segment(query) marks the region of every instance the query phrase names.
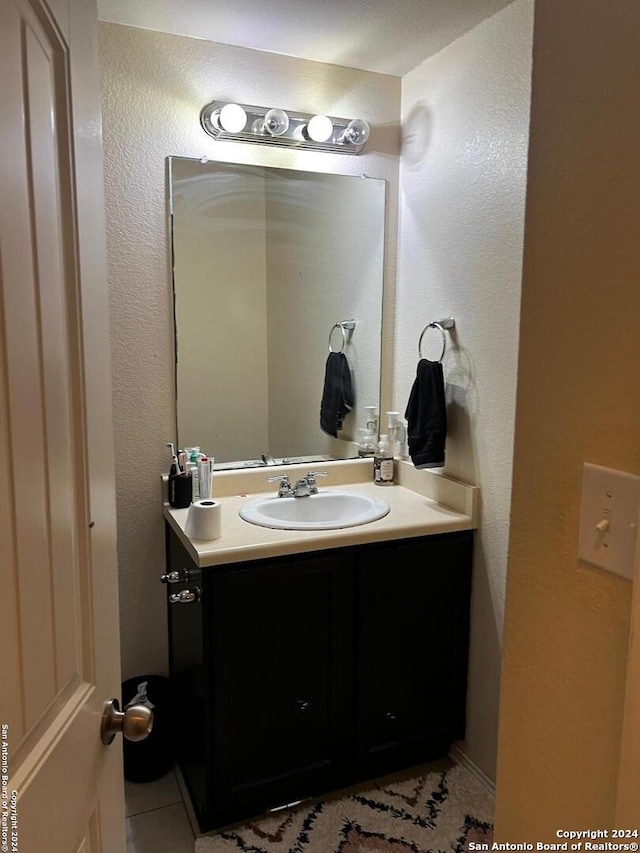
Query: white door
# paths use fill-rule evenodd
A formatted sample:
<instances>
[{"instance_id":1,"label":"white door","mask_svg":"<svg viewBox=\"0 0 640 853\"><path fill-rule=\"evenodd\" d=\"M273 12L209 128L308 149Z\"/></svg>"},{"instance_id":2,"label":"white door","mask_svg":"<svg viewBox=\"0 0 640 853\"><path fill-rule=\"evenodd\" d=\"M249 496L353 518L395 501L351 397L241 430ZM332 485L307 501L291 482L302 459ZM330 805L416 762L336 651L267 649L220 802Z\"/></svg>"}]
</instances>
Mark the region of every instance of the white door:
<instances>
[{"instance_id":1,"label":"white door","mask_svg":"<svg viewBox=\"0 0 640 853\"><path fill-rule=\"evenodd\" d=\"M121 853L125 850L120 739L108 748L101 744L99 732L103 701L120 694L115 542L114 486L102 186L100 111L95 0L0 0L0 483L0 736L3 782L0 800L3 850L36 853Z\"/></svg>"}]
</instances>

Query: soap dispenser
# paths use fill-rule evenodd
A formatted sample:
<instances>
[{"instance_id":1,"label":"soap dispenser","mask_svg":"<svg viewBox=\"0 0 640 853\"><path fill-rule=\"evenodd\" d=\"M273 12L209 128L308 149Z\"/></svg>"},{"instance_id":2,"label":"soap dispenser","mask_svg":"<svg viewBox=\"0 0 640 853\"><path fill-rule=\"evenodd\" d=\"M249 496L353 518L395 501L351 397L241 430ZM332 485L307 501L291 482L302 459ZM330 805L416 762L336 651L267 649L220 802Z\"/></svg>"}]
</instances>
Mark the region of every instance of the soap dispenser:
<instances>
[{"instance_id":1,"label":"soap dispenser","mask_svg":"<svg viewBox=\"0 0 640 853\"><path fill-rule=\"evenodd\" d=\"M358 449L358 457L370 457L375 455L376 447L375 434L367 429L359 429L360 439Z\"/></svg>"},{"instance_id":2,"label":"soap dispenser","mask_svg":"<svg viewBox=\"0 0 640 853\"><path fill-rule=\"evenodd\" d=\"M394 457L402 457L407 458L408 452L406 445L406 429L405 422L401 416L400 412L394 411L387 412L388 433L390 441L391 450Z\"/></svg>"},{"instance_id":3,"label":"soap dispenser","mask_svg":"<svg viewBox=\"0 0 640 853\"><path fill-rule=\"evenodd\" d=\"M374 435L375 439L378 434L378 408L375 406L365 406L366 418L366 429Z\"/></svg>"},{"instance_id":4,"label":"soap dispenser","mask_svg":"<svg viewBox=\"0 0 640 853\"><path fill-rule=\"evenodd\" d=\"M381 434L378 446L378 450L374 458L374 483L378 485L392 485L394 478L394 472L395 465L392 451L386 434Z\"/></svg>"}]
</instances>

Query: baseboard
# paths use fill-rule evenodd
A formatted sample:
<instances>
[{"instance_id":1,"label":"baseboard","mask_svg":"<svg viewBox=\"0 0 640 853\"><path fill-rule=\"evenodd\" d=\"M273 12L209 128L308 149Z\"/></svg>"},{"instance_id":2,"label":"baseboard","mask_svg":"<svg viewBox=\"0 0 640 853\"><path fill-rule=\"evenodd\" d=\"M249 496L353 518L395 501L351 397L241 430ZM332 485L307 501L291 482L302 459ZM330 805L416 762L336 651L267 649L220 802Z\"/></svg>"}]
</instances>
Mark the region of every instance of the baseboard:
<instances>
[{"instance_id":1,"label":"baseboard","mask_svg":"<svg viewBox=\"0 0 640 853\"><path fill-rule=\"evenodd\" d=\"M199 825L184 778L178 765L175 765L174 770L178 785L182 798L189 823L196 839L202 834Z\"/></svg>"},{"instance_id":2,"label":"baseboard","mask_svg":"<svg viewBox=\"0 0 640 853\"><path fill-rule=\"evenodd\" d=\"M454 761L466 767L483 785L494 797L496 788L494 782L469 758L459 746L453 745L448 756Z\"/></svg>"}]
</instances>

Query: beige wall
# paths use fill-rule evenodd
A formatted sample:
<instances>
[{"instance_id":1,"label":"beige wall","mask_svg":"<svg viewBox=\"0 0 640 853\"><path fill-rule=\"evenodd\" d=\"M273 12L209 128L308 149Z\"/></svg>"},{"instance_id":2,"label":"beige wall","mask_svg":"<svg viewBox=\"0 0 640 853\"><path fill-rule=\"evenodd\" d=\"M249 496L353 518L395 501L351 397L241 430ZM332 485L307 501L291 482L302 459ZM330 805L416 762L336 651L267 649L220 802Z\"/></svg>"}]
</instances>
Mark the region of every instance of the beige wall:
<instances>
[{"instance_id":1,"label":"beige wall","mask_svg":"<svg viewBox=\"0 0 640 853\"><path fill-rule=\"evenodd\" d=\"M638 231L640 220L640 113L637 106L640 89L640 5L630 0L557 2L537 0L535 24L529 182L527 203L513 491L500 730L496 829L499 841L554 841L558 828L610 828L614 811L630 608L630 583L577 561L577 547L583 461L640 474L640 280Z\"/></svg>"},{"instance_id":2,"label":"beige wall","mask_svg":"<svg viewBox=\"0 0 640 853\"><path fill-rule=\"evenodd\" d=\"M319 414L330 328L338 321L357 318L357 326L347 337L346 352L356 397L354 408L345 418L339 439L357 440L356 427L365 424L364 406L379 404L385 185L381 182L352 177L345 188L345 177L309 175L305 177L304 205L279 204L284 177L267 194L267 206L270 225L267 242L269 365L269 446L274 456L331 453L328 436L320 430ZM332 335L332 348L339 349L342 345L341 333L336 329ZM290 396L301 402L293 418L288 400ZM298 302L295 293L302 285L305 293ZM288 195L299 198L302 194L299 188Z\"/></svg>"},{"instance_id":3,"label":"beige wall","mask_svg":"<svg viewBox=\"0 0 640 853\"><path fill-rule=\"evenodd\" d=\"M268 416L269 412L266 308L267 298L265 205L265 182L262 175L227 175L220 191L221 178L199 161L174 159L172 166L173 247L175 287L175 313L177 348L177 415L180 446L199 446L202 451L223 461L252 458L259 448L268 449ZM251 236L247 238L246 229L238 228L238 223L251 224Z\"/></svg>"},{"instance_id":4,"label":"beige wall","mask_svg":"<svg viewBox=\"0 0 640 853\"><path fill-rule=\"evenodd\" d=\"M449 419L445 473L482 487L482 521L475 545L466 755L492 779L495 774L500 661L507 556L526 171L533 1L518 0L434 56L403 78L403 143L401 178L395 389L396 408L404 411L416 369L418 337L427 322L448 316L456 318L457 332L450 337L444 363ZM430 358L438 357L440 337L432 330L425 336L423 353Z\"/></svg>"},{"instance_id":5,"label":"beige wall","mask_svg":"<svg viewBox=\"0 0 640 853\"><path fill-rule=\"evenodd\" d=\"M168 468L165 442L175 436L172 311L168 255L165 159L168 155L238 161L332 173L365 174L389 181L385 262L387 321L384 350L383 393L390 400L396 241L400 82L397 78L112 24L100 24L108 251L113 369L123 670L123 676L166 670L166 621L164 592L158 581L164 561L164 536L159 504L159 475ZM365 154L356 157L213 141L198 124L201 107L215 98L351 117L364 116L375 126Z\"/></svg>"}]
</instances>

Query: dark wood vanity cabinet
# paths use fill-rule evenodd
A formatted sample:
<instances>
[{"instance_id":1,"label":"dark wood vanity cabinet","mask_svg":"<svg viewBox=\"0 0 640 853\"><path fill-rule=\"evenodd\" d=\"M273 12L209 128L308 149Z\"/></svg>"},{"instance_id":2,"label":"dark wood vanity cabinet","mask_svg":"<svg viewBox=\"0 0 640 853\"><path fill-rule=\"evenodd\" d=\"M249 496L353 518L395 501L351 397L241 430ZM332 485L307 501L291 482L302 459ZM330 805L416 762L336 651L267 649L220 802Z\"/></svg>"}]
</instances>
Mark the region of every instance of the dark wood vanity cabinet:
<instances>
[{"instance_id":1,"label":"dark wood vanity cabinet","mask_svg":"<svg viewBox=\"0 0 640 853\"><path fill-rule=\"evenodd\" d=\"M364 779L378 776L448 752L451 742L464 737L465 721L472 542L471 531L367 546L356 550L356 590L354 627L355 649L355 709L357 760Z\"/></svg>"},{"instance_id":2,"label":"dark wood vanity cabinet","mask_svg":"<svg viewBox=\"0 0 640 853\"><path fill-rule=\"evenodd\" d=\"M197 569L173 531L167 526L168 570L189 570L189 581L168 585L168 595L198 586L202 593L199 602L169 604L170 663L178 760L203 831L219 827L283 805L446 754L453 739L464 737L472 533L468 531Z\"/></svg>"},{"instance_id":3,"label":"dark wood vanity cabinet","mask_svg":"<svg viewBox=\"0 0 640 853\"><path fill-rule=\"evenodd\" d=\"M251 815L268 807L297 800L314 790L330 790L339 776L345 753L345 738L352 716L344 697L350 679L350 625L349 559L343 552L330 556L278 560L220 571L210 570L208 590L212 598L210 616L211 691L215 698L212 710L213 736L211 747L213 809L226 821Z\"/></svg>"}]
</instances>

